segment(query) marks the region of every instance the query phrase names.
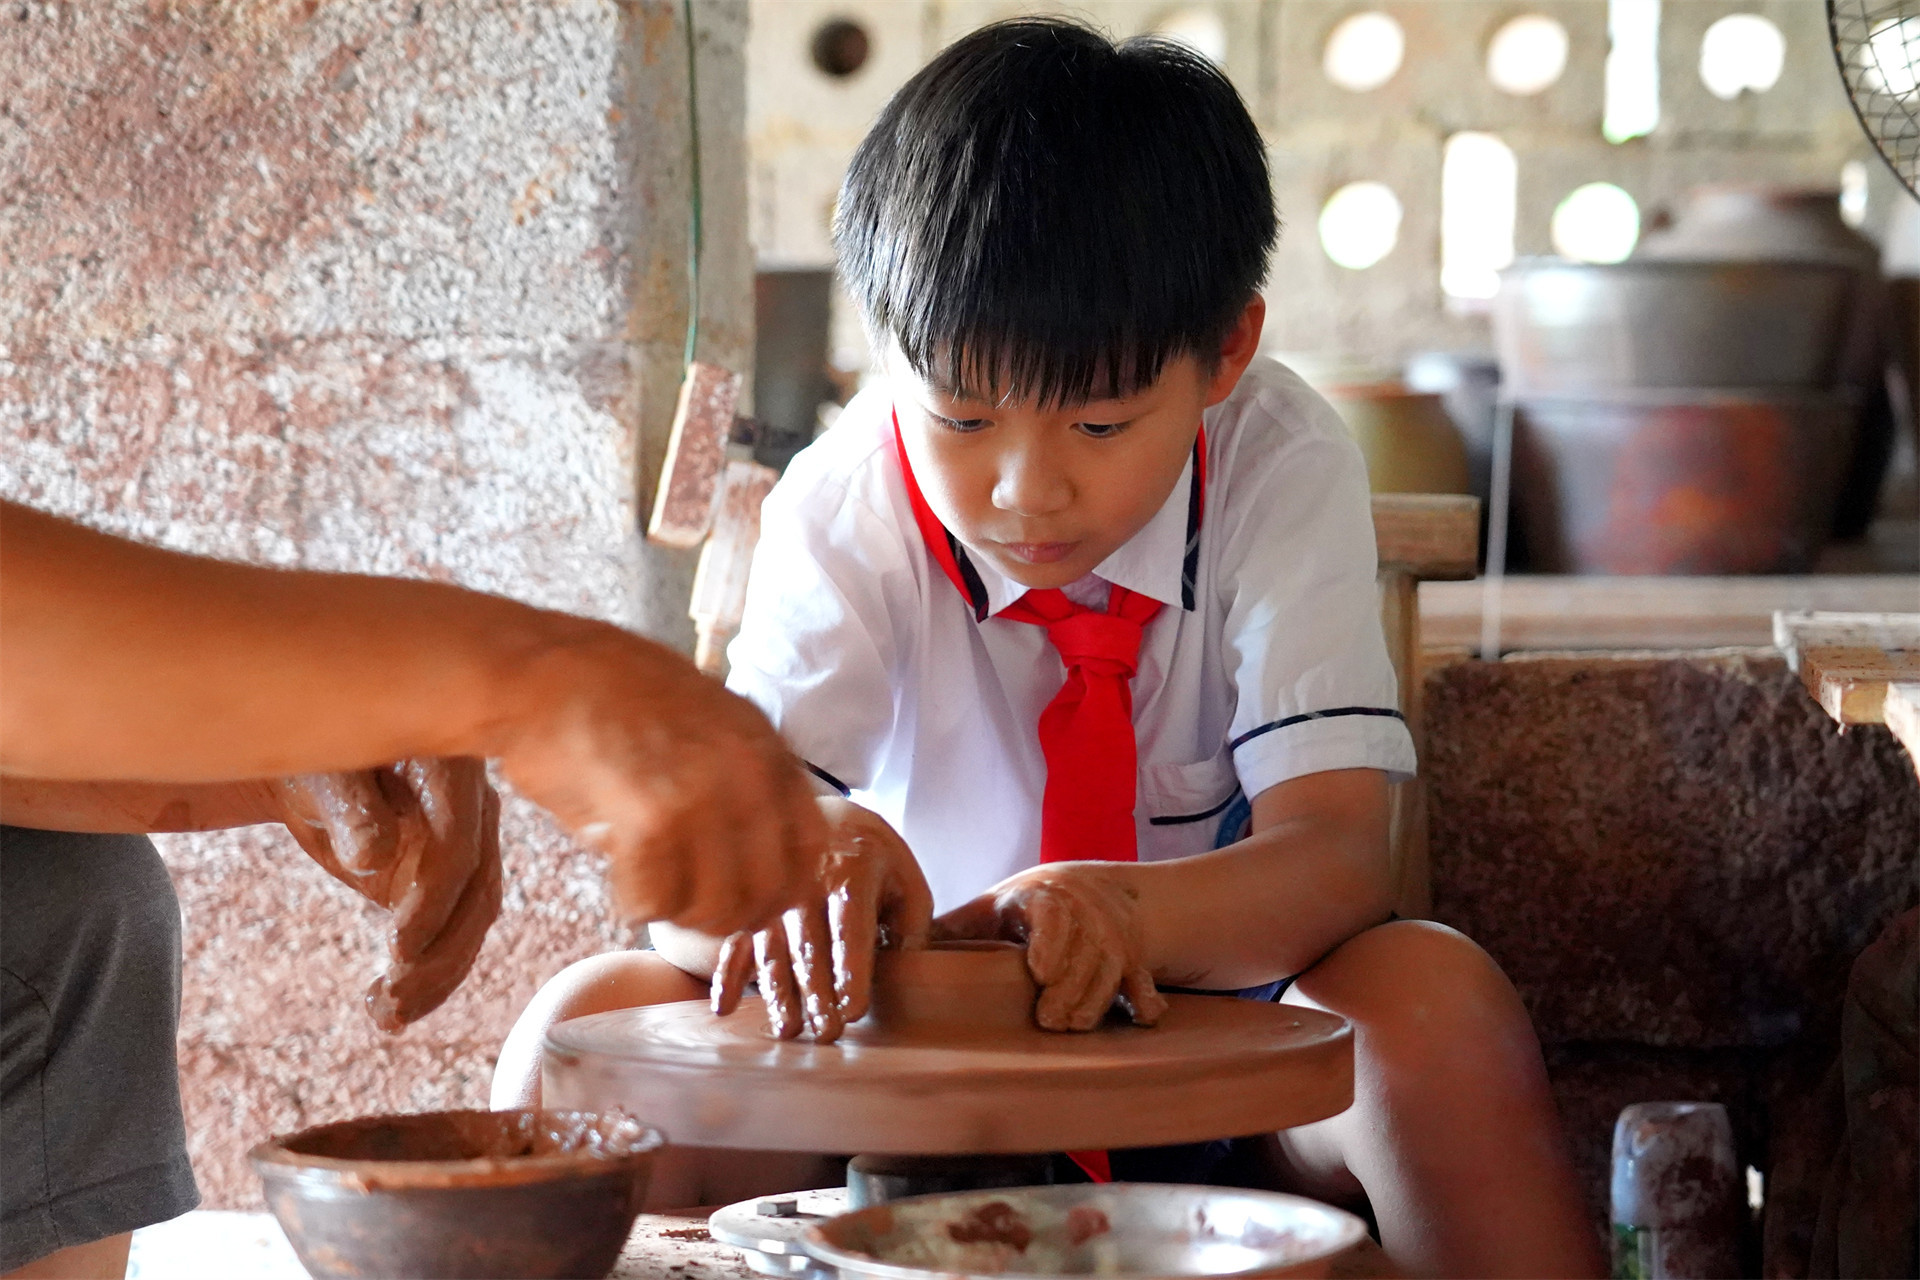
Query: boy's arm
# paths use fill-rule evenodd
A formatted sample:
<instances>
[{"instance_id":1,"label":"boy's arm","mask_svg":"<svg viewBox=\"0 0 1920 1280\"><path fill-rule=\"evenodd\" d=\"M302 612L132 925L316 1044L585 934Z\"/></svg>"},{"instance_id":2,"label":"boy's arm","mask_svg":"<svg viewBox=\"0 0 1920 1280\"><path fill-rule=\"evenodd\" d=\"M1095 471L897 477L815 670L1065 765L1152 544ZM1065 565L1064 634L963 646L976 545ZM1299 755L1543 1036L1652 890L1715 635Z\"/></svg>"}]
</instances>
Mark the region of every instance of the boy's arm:
<instances>
[{"instance_id":1,"label":"boy's arm","mask_svg":"<svg viewBox=\"0 0 1920 1280\"><path fill-rule=\"evenodd\" d=\"M1231 846L1199 856L1129 868L1137 885L1146 963L1163 984L1225 990L1254 986L1302 972L1355 934L1390 917L1392 897L1389 868L1387 782L1378 769L1344 769L1312 774L1266 789L1253 800L1252 834Z\"/></svg>"},{"instance_id":2,"label":"boy's arm","mask_svg":"<svg viewBox=\"0 0 1920 1280\"><path fill-rule=\"evenodd\" d=\"M1089 1030L1103 1019L1117 994L1126 998L1136 1021L1151 1025L1165 1007L1154 984L1230 990L1263 984L1303 971L1346 939L1390 915L1385 777L1378 769L1347 769L1310 774L1269 788L1254 800L1253 834L1213 853L1159 863L1075 862L1044 864L1019 873L935 922L936 937L1007 938L1027 944L1029 966L1043 991L1035 1014L1041 1025L1054 1030Z\"/></svg>"}]
</instances>

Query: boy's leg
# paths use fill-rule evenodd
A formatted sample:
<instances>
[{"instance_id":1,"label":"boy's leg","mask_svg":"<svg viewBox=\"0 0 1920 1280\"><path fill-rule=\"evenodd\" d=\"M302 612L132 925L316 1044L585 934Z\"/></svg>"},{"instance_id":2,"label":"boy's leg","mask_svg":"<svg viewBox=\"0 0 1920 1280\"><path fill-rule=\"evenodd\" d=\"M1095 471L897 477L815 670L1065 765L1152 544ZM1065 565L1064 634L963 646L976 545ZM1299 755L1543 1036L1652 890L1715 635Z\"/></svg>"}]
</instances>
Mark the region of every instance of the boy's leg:
<instances>
[{"instance_id":1,"label":"boy's leg","mask_svg":"<svg viewBox=\"0 0 1920 1280\"><path fill-rule=\"evenodd\" d=\"M653 951L616 951L576 962L544 985L516 1021L503 1046L492 1083L491 1104L495 1110L540 1105L542 1046L547 1029L563 1020L616 1009L707 998L708 984L683 972ZM646 1206L650 1210L726 1204L756 1196L778 1194L839 1184L845 1172L830 1158L803 1153L745 1151L671 1146L654 1165ZM664 1128L671 1143L671 1125L656 1117L639 1117Z\"/></svg>"},{"instance_id":2,"label":"boy's leg","mask_svg":"<svg viewBox=\"0 0 1920 1280\"><path fill-rule=\"evenodd\" d=\"M1354 1024L1355 1104L1339 1116L1277 1135L1274 1149L1290 1185L1337 1202L1364 1190L1388 1254L1411 1275L1560 1277L1605 1275L1601 1245L1574 1176L1534 1033L1518 994L1490 958L1462 934L1428 921L1397 921L1365 931L1299 977L1284 1000L1338 1012Z\"/></svg>"}]
</instances>

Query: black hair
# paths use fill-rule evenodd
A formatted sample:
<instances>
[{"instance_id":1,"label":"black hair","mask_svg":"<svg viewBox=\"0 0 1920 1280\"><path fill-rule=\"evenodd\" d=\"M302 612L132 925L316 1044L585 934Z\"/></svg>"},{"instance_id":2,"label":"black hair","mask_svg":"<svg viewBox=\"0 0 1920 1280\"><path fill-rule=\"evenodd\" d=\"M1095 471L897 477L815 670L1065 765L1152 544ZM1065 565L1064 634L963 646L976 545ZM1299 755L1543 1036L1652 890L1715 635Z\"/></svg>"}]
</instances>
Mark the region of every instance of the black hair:
<instances>
[{"instance_id":1,"label":"black hair","mask_svg":"<svg viewBox=\"0 0 1920 1280\"><path fill-rule=\"evenodd\" d=\"M1060 405L1128 395L1156 380L1168 358L1192 353L1211 365L1237 317L1264 281L1278 226L1262 138L1236 90L1206 58L1176 43L1147 37L1115 43L1085 26L1057 19L1021 19L985 26L946 48L893 95L853 157L840 194L833 228L840 270L877 340L894 339L915 371L947 389L993 402L1003 396Z\"/></svg>"}]
</instances>

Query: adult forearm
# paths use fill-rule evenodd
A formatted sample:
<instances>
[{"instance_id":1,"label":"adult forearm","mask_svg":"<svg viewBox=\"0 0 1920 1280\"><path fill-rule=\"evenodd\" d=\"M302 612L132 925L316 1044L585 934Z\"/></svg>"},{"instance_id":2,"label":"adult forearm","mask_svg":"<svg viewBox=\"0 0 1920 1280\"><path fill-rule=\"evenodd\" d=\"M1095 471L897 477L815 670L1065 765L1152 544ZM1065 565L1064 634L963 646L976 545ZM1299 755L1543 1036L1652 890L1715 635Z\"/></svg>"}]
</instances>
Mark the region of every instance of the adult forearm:
<instances>
[{"instance_id":1,"label":"adult forearm","mask_svg":"<svg viewBox=\"0 0 1920 1280\"><path fill-rule=\"evenodd\" d=\"M507 728L516 677L542 650L593 624L433 583L256 568L174 553L102 535L12 504L0 506L0 774L48 779L198 782L364 767L406 756L492 755Z\"/></svg>"},{"instance_id":2,"label":"adult forearm","mask_svg":"<svg viewBox=\"0 0 1920 1280\"><path fill-rule=\"evenodd\" d=\"M44 830L102 833L133 833L206 831L281 821L281 811L270 781L196 784L57 781L22 777L0 777L0 823Z\"/></svg>"}]
</instances>

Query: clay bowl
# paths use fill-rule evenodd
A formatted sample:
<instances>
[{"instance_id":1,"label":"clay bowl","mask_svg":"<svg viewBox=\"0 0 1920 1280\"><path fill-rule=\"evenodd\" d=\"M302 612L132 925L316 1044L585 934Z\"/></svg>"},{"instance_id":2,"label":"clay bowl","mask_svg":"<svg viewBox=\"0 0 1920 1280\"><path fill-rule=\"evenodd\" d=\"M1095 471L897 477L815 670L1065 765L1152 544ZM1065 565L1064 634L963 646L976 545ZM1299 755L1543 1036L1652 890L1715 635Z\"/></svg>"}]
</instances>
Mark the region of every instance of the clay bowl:
<instances>
[{"instance_id":1,"label":"clay bowl","mask_svg":"<svg viewBox=\"0 0 1920 1280\"><path fill-rule=\"evenodd\" d=\"M867 1021L890 1034L961 1028L1011 1029L1032 1025L1038 990L1027 968L1025 949L1012 943L992 941L954 941L936 943L925 949L880 951L876 958L872 1001Z\"/></svg>"},{"instance_id":2,"label":"clay bowl","mask_svg":"<svg viewBox=\"0 0 1920 1280\"><path fill-rule=\"evenodd\" d=\"M1365 1225L1352 1214L1297 1196L1234 1189L1150 1184L1108 1184L1024 1188L917 1197L843 1214L807 1230L802 1241L810 1255L836 1270L841 1280L927 1280L964 1274L1021 1277L1094 1274L1137 1278L1207 1276L1307 1277L1329 1275L1332 1259L1366 1238Z\"/></svg>"},{"instance_id":3,"label":"clay bowl","mask_svg":"<svg viewBox=\"0 0 1920 1280\"><path fill-rule=\"evenodd\" d=\"M524 1109L500 1112L464 1111L372 1117L324 1125L259 1144L249 1156L265 1185L266 1199L306 1270L315 1277L602 1277L613 1269L644 1197L652 1160L664 1141L660 1133L622 1114Z\"/></svg>"}]
</instances>

